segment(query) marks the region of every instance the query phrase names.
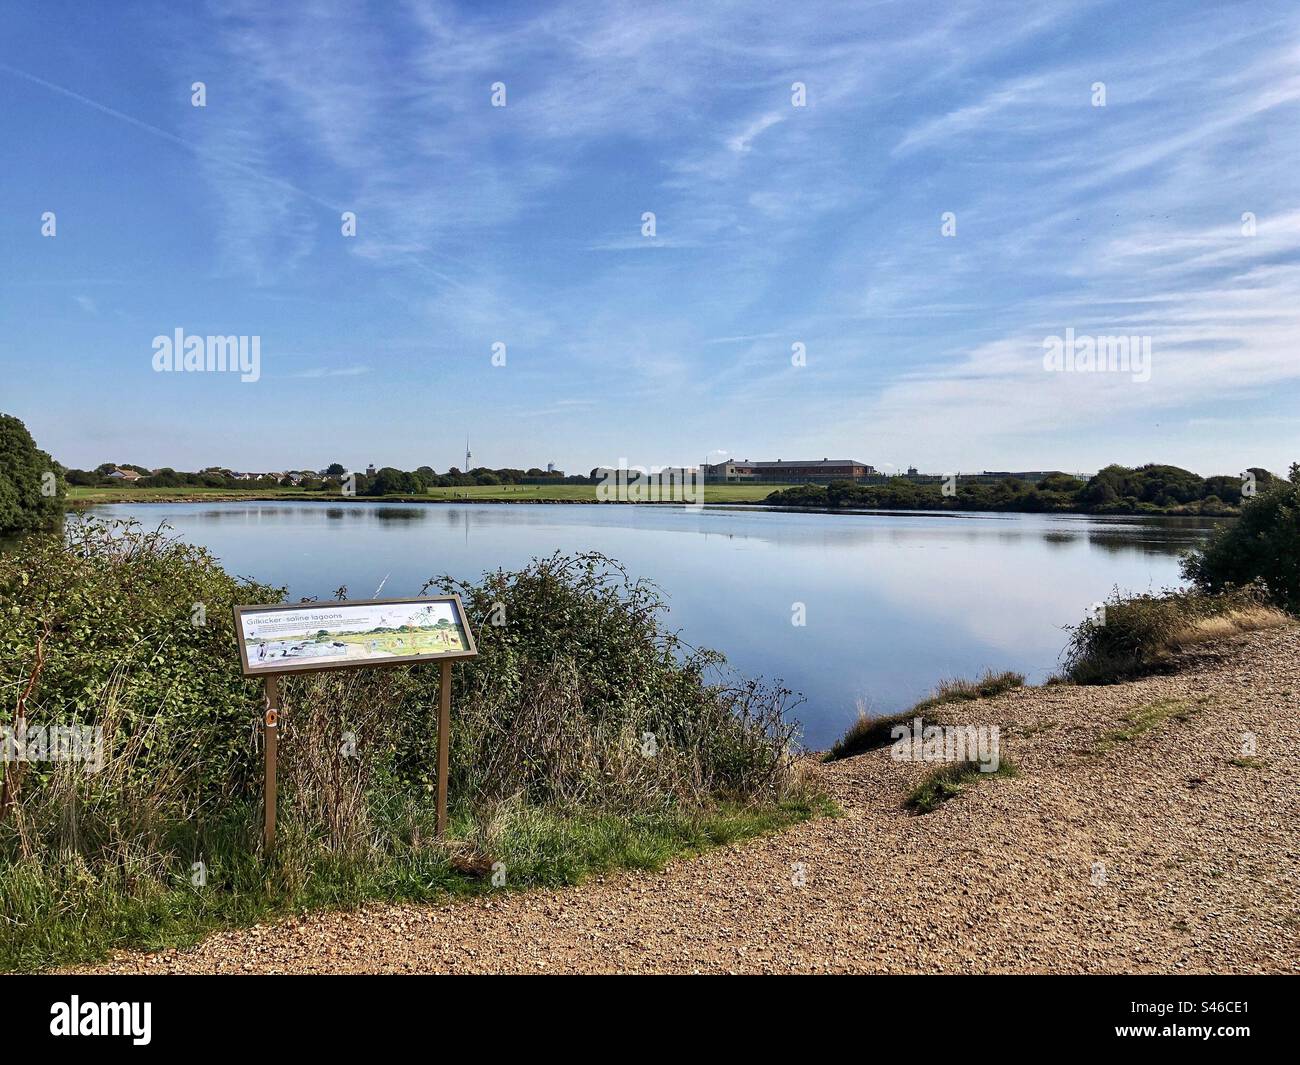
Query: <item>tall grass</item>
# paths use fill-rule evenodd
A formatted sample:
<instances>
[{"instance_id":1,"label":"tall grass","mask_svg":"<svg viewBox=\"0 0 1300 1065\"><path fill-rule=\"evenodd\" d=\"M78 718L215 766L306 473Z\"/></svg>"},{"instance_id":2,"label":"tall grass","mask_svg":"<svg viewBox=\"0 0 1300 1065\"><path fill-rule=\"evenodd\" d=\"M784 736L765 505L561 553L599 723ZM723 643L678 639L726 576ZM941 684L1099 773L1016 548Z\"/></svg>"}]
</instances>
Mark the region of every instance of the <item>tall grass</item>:
<instances>
[{"instance_id":1,"label":"tall grass","mask_svg":"<svg viewBox=\"0 0 1300 1065\"><path fill-rule=\"evenodd\" d=\"M1098 617L1090 617L1074 629L1064 654L1065 675L1068 679L1081 684L1112 683L1165 667L1177 653L1197 644L1238 633L1282 626L1292 621L1287 614L1270 605L1260 588L1230 589L1216 595L1195 591L1168 591L1158 594L1126 595L1116 592Z\"/></svg>"},{"instance_id":2,"label":"tall grass","mask_svg":"<svg viewBox=\"0 0 1300 1065\"><path fill-rule=\"evenodd\" d=\"M932 713L940 706L994 696L1023 685L1025 675L1012 671L994 672L989 670L974 681L958 678L940 682L933 694L906 711L884 716L870 716L863 704L859 702L857 720L833 746L826 756L827 761L839 760L886 746L893 742L893 729L902 726L910 729L917 716L921 718L923 728L937 723Z\"/></svg>"}]
</instances>

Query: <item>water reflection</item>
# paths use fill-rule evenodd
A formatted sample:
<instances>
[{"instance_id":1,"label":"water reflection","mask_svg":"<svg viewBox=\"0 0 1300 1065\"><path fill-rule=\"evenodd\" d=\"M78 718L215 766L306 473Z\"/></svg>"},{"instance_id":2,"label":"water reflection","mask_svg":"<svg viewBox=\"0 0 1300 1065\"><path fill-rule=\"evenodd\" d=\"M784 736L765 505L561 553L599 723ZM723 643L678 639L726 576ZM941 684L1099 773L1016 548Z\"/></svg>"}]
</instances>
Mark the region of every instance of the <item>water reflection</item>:
<instances>
[{"instance_id":1,"label":"water reflection","mask_svg":"<svg viewBox=\"0 0 1300 1065\"><path fill-rule=\"evenodd\" d=\"M376 506L373 511L373 518L380 522L405 522L424 521L427 517L426 508L414 507Z\"/></svg>"},{"instance_id":2,"label":"water reflection","mask_svg":"<svg viewBox=\"0 0 1300 1065\"><path fill-rule=\"evenodd\" d=\"M671 609L669 623L692 643L722 650L741 673L777 676L809 699L800 712L810 746L826 747L852 718L859 698L879 713L901 708L925 693L937 680L989 668L1017 668L1038 680L1055 670L1065 631L1115 587L1142 592L1179 583L1178 555L1206 537L1220 521L1043 515L771 511L748 507L310 503L270 503L122 505L95 508L101 516L134 517L151 526L165 520L187 539L207 545L230 571L288 587L290 597L327 596L344 584L360 597L384 582L385 596L415 595L425 580L442 572L466 578L558 551L597 550L623 562L633 575L651 579L666 593ZM806 625L791 625L794 604L803 604Z\"/></svg>"}]
</instances>

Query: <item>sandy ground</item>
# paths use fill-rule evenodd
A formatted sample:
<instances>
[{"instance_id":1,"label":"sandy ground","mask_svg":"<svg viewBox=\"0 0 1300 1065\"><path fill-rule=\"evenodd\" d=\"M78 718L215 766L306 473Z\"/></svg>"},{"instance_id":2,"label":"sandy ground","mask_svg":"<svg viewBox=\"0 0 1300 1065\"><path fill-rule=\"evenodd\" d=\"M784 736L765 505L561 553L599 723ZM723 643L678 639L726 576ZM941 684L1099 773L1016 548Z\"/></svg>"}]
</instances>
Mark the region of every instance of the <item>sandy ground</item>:
<instances>
[{"instance_id":1,"label":"sandy ground","mask_svg":"<svg viewBox=\"0 0 1300 1065\"><path fill-rule=\"evenodd\" d=\"M1300 630L1254 633L1193 657L1179 673L1111 687L1026 689L964 707L952 721L997 724L1022 776L984 780L930 815L910 816L901 801L927 766L893 761L884 750L817 769L846 814L672 864L662 873L620 873L570 889L509 893L439 905L384 905L210 936L192 951L121 955L91 971L163 973L653 972L1300 972ZM1191 713L1100 754L1090 753L1099 736L1135 709L1165 699L1185 700ZM1246 733L1254 736L1257 764L1237 765Z\"/></svg>"}]
</instances>

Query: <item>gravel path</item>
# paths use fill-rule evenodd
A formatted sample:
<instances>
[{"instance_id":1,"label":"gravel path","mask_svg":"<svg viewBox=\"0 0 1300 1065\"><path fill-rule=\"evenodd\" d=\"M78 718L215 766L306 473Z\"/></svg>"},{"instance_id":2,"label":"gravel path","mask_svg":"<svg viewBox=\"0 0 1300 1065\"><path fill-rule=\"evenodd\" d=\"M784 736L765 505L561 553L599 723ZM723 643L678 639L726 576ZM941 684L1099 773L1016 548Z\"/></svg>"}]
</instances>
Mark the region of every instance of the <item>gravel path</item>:
<instances>
[{"instance_id":1,"label":"gravel path","mask_svg":"<svg viewBox=\"0 0 1300 1065\"><path fill-rule=\"evenodd\" d=\"M1015 758L1022 776L984 780L928 816L908 816L900 803L925 766L892 761L884 750L818 769L846 816L805 823L782 834L674 862L664 872L615 874L575 888L505 894L439 905L384 905L210 936L192 951L121 955L90 971L113 972L972 972L1300 972L1300 629L1245 636L1190 660L1180 673L1113 687L1025 689L963 707L960 721L1001 725L1003 754ZM1131 711L1170 698L1191 712L1098 754L1089 750ZM1237 765L1246 732L1255 737L1256 760Z\"/></svg>"}]
</instances>

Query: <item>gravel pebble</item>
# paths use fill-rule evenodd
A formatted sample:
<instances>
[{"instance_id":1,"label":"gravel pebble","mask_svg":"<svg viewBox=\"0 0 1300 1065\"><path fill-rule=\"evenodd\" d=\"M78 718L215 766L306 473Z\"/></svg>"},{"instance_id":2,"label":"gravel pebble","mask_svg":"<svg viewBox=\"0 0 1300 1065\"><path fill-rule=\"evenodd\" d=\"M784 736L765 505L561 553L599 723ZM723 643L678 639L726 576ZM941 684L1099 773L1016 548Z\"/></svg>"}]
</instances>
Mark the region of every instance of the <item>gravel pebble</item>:
<instances>
[{"instance_id":1,"label":"gravel pebble","mask_svg":"<svg viewBox=\"0 0 1300 1065\"><path fill-rule=\"evenodd\" d=\"M1115 686L1025 688L949 711L953 723L996 724L1021 776L984 780L927 816L908 815L902 800L928 766L891 760L886 749L814 769L845 814L672 863L662 873L616 872L571 888L502 894L431 905L368 905L357 911L317 913L267 926L212 934L191 950L120 954L84 973L471 973L538 972L561 973L1300 972L1300 629L1253 633L1185 657L1178 672ZM1091 748L1130 711L1162 699L1185 700L1196 711L1096 755ZM1247 733L1254 737L1259 765L1234 766Z\"/></svg>"}]
</instances>

